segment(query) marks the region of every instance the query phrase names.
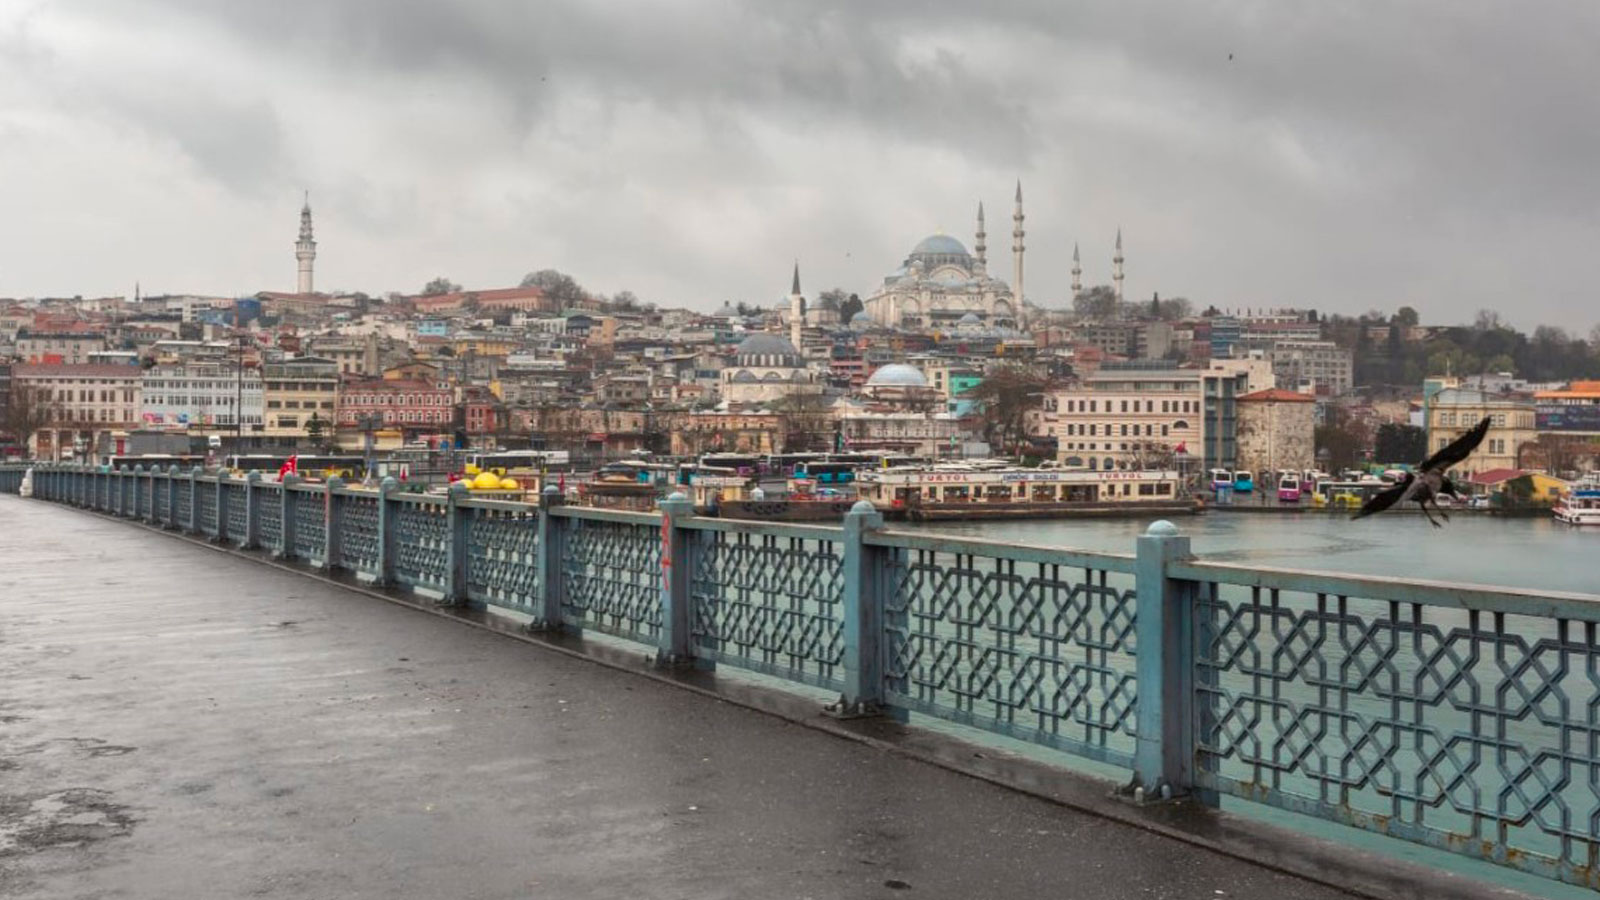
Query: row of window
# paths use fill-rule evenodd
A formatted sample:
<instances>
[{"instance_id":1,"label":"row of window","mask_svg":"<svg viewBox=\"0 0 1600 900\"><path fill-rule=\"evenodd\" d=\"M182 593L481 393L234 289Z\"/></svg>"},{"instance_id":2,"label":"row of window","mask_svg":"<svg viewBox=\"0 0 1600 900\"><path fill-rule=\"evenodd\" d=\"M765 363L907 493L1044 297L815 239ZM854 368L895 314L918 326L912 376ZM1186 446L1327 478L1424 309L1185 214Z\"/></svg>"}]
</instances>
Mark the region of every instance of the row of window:
<instances>
[{"instance_id":1,"label":"row of window","mask_svg":"<svg viewBox=\"0 0 1600 900\"><path fill-rule=\"evenodd\" d=\"M1119 433L1117 424L1107 423L1102 427L1097 423L1069 423L1064 426L1066 434L1070 436L1112 436ZM1141 432L1141 423L1120 423L1120 436L1155 436L1158 431L1153 423L1143 423ZM1163 437L1169 436L1170 430L1186 430L1191 426L1185 421L1179 420L1169 425L1164 423L1159 426L1159 435Z\"/></svg>"},{"instance_id":2,"label":"row of window","mask_svg":"<svg viewBox=\"0 0 1600 900\"><path fill-rule=\"evenodd\" d=\"M277 400L270 400L266 402L266 409L278 409L282 408L289 409L318 409L319 405L317 401L308 400L303 402L296 400L281 401ZM333 401L321 401L320 409L332 410L334 406Z\"/></svg>"},{"instance_id":3,"label":"row of window","mask_svg":"<svg viewBox=\"0 0 1600 900\"><path fill-rule=\"evenodd\" d=\"M1149 399L1141 401L1139 399L1114 401L1108 399L1104 401L1104 410L1099 409L1101 401L1095 399L1083 400L1065 400L1064 407L1059 411L1074 412L1136 413L1141 412L1152 413L1157 412L1157 401ZM1161 400L1159 404L1159 413L1192 413L1198 411L1198 401L1184 400Z\"/></svg>"},{"instance_id":4,"label":"row of window","mask_svg":"<svg viewBox=\"0 0 1600 900\"><path fill-rule=\"evenodd\" d=\"M344 404L350 406L444 406L452 404L449 394L360 394L358 395L346 395L343 399Z\"/></svg>"},{"instance_id":5,"label":"row of window","mask_svg":"<svg viewBox=\"0 0 1600 900\"><path fill-rule=\"evenodd\" d=\"M1437 424L1442 427L1465 426L1475 425L1483 417L1483 413L1468 411L1457 413L1453 411L1441 411L1438 415ZM1492 427L1499 428L1507 427L1507 414L1502 412L1492 414ZM1517 427L1531 427L1526 416L1519 416Z\"/></svg>"}]
</instances>

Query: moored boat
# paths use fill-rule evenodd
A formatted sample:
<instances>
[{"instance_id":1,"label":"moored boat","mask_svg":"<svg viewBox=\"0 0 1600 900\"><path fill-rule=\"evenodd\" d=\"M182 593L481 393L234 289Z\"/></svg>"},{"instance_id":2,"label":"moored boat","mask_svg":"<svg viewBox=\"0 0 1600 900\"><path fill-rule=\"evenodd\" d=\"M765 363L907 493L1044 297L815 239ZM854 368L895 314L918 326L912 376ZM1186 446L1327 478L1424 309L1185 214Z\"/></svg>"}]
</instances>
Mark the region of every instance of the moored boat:
<instances>
[{"instance_id":1,"label":"moored boat","mask_svg":"<svg viewBox=\"0 0 1600 900\"><path fill-rule=\"evenodd\" d=\"M992 468L956 464L860 472L857 483L859 495L887 515L916 521L937 520L1033 518L1199 513L1201 502L1184 494L1182 477L1176 471Z\"/></svg>"},{"instance_id":2,"label":"moored boat","mask_svg":"<svg viewBox=\"0 0 1600 900\"><path fill-rule=\"evenodd\" d=\"M1556 520L1571 525L1600 525L1600 475L1590 475L1574 485L1573 489L1554 506L1552 511Z\"/></svg>"}]
</instances>

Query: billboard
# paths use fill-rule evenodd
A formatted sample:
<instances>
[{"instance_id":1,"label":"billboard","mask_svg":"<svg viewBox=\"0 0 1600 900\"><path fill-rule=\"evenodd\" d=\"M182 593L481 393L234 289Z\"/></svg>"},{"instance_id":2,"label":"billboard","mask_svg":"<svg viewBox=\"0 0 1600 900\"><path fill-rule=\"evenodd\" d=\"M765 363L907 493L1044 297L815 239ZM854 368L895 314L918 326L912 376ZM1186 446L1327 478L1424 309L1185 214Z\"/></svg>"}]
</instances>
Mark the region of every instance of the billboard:
<instances>
[{"instance_id":1,"label":"billboard","mask_svg":"<svg viewBox=\"0 0 1600 900\"><path fill-rule=\"evenodd\" d=\"M1539 404L1536 409L1536 427L1541 431L1568 432L1591 432L1600 433L1600 405L1583 405Z\"/></svg>"}]
</instances>

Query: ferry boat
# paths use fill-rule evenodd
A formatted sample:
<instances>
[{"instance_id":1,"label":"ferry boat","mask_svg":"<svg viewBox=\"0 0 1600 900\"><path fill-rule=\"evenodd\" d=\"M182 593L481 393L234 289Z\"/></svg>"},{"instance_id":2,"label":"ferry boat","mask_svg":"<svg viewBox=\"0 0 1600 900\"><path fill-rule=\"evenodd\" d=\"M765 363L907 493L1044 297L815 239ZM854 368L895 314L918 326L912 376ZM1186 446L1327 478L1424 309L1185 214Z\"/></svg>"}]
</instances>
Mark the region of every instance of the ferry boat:
<instances>
[{"instance_id":1,"label":"ferry boat","mask_svg":"<svg viewBox=\"0 0 1600 900\"><path fill-rule=\"evenodd\" d=\"M992 519L1197 513L1202 508L1199 501L1184 495L1182 476L1176 471L1101 471L1082 469L1039 469L961 465L938 465L859 472L857 483L858 494L888 516L916 521L974 519Z\"/></svg>"},{"instance_id":2,"label":"ferry boat","mask_svg":"<svg viewBox=\"0 0 1600 900\"><path fill-rule=\"evenodd\" d=\"M1591 474L1575 484L1572 489L1553 509L1553 514L1556 520L1571 525L1600 525L1600 474Z\"/></svg>"},{"instance_id":3,"label":"ferry boat","mask_svg":"<svg viewBox=\"0 0 1600 900\"><path fill-rule=\"evenodd\" d=\"M789 494L781 497L769 497L765 490L754 485L750 479L738 476L696 474L690 478L690 491L697 513L725 518L752 519L768 521L839 521L857 500L853 494L827 488L818 488L815 483L799 479L789 480Z\"/></svg>"}]
</instances>

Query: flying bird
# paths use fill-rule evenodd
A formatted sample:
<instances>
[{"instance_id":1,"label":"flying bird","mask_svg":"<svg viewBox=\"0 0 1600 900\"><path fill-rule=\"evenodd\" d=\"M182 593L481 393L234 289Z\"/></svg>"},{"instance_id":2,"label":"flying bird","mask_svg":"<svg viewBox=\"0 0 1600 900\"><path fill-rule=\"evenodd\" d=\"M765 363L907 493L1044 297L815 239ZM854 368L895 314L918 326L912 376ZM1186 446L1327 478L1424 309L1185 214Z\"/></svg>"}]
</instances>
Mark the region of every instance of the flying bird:
<instances>
[{"instance_id":1,"label":"flying bird","mask_svg":"<svg viewBox=\"0 0 1600 900\"><path fill-rule=\"evenodd\" d=\"M1432 503L1435 510L1448 522L1449 516L1437 505L1437 496L1444 495L1460 500L1453 483L1444 475L1450 468L1464 461L1483 441L1492 421L1492 417L1484 417L1477 425L1418 465L1415 471L1406 473L1392 486L1372 496L1351 519L1358 519L1381 512L1399 503L1414 501L1435 528L1442 527L1429 512L1427 504Z\"/></svg>"}]
</instances>

